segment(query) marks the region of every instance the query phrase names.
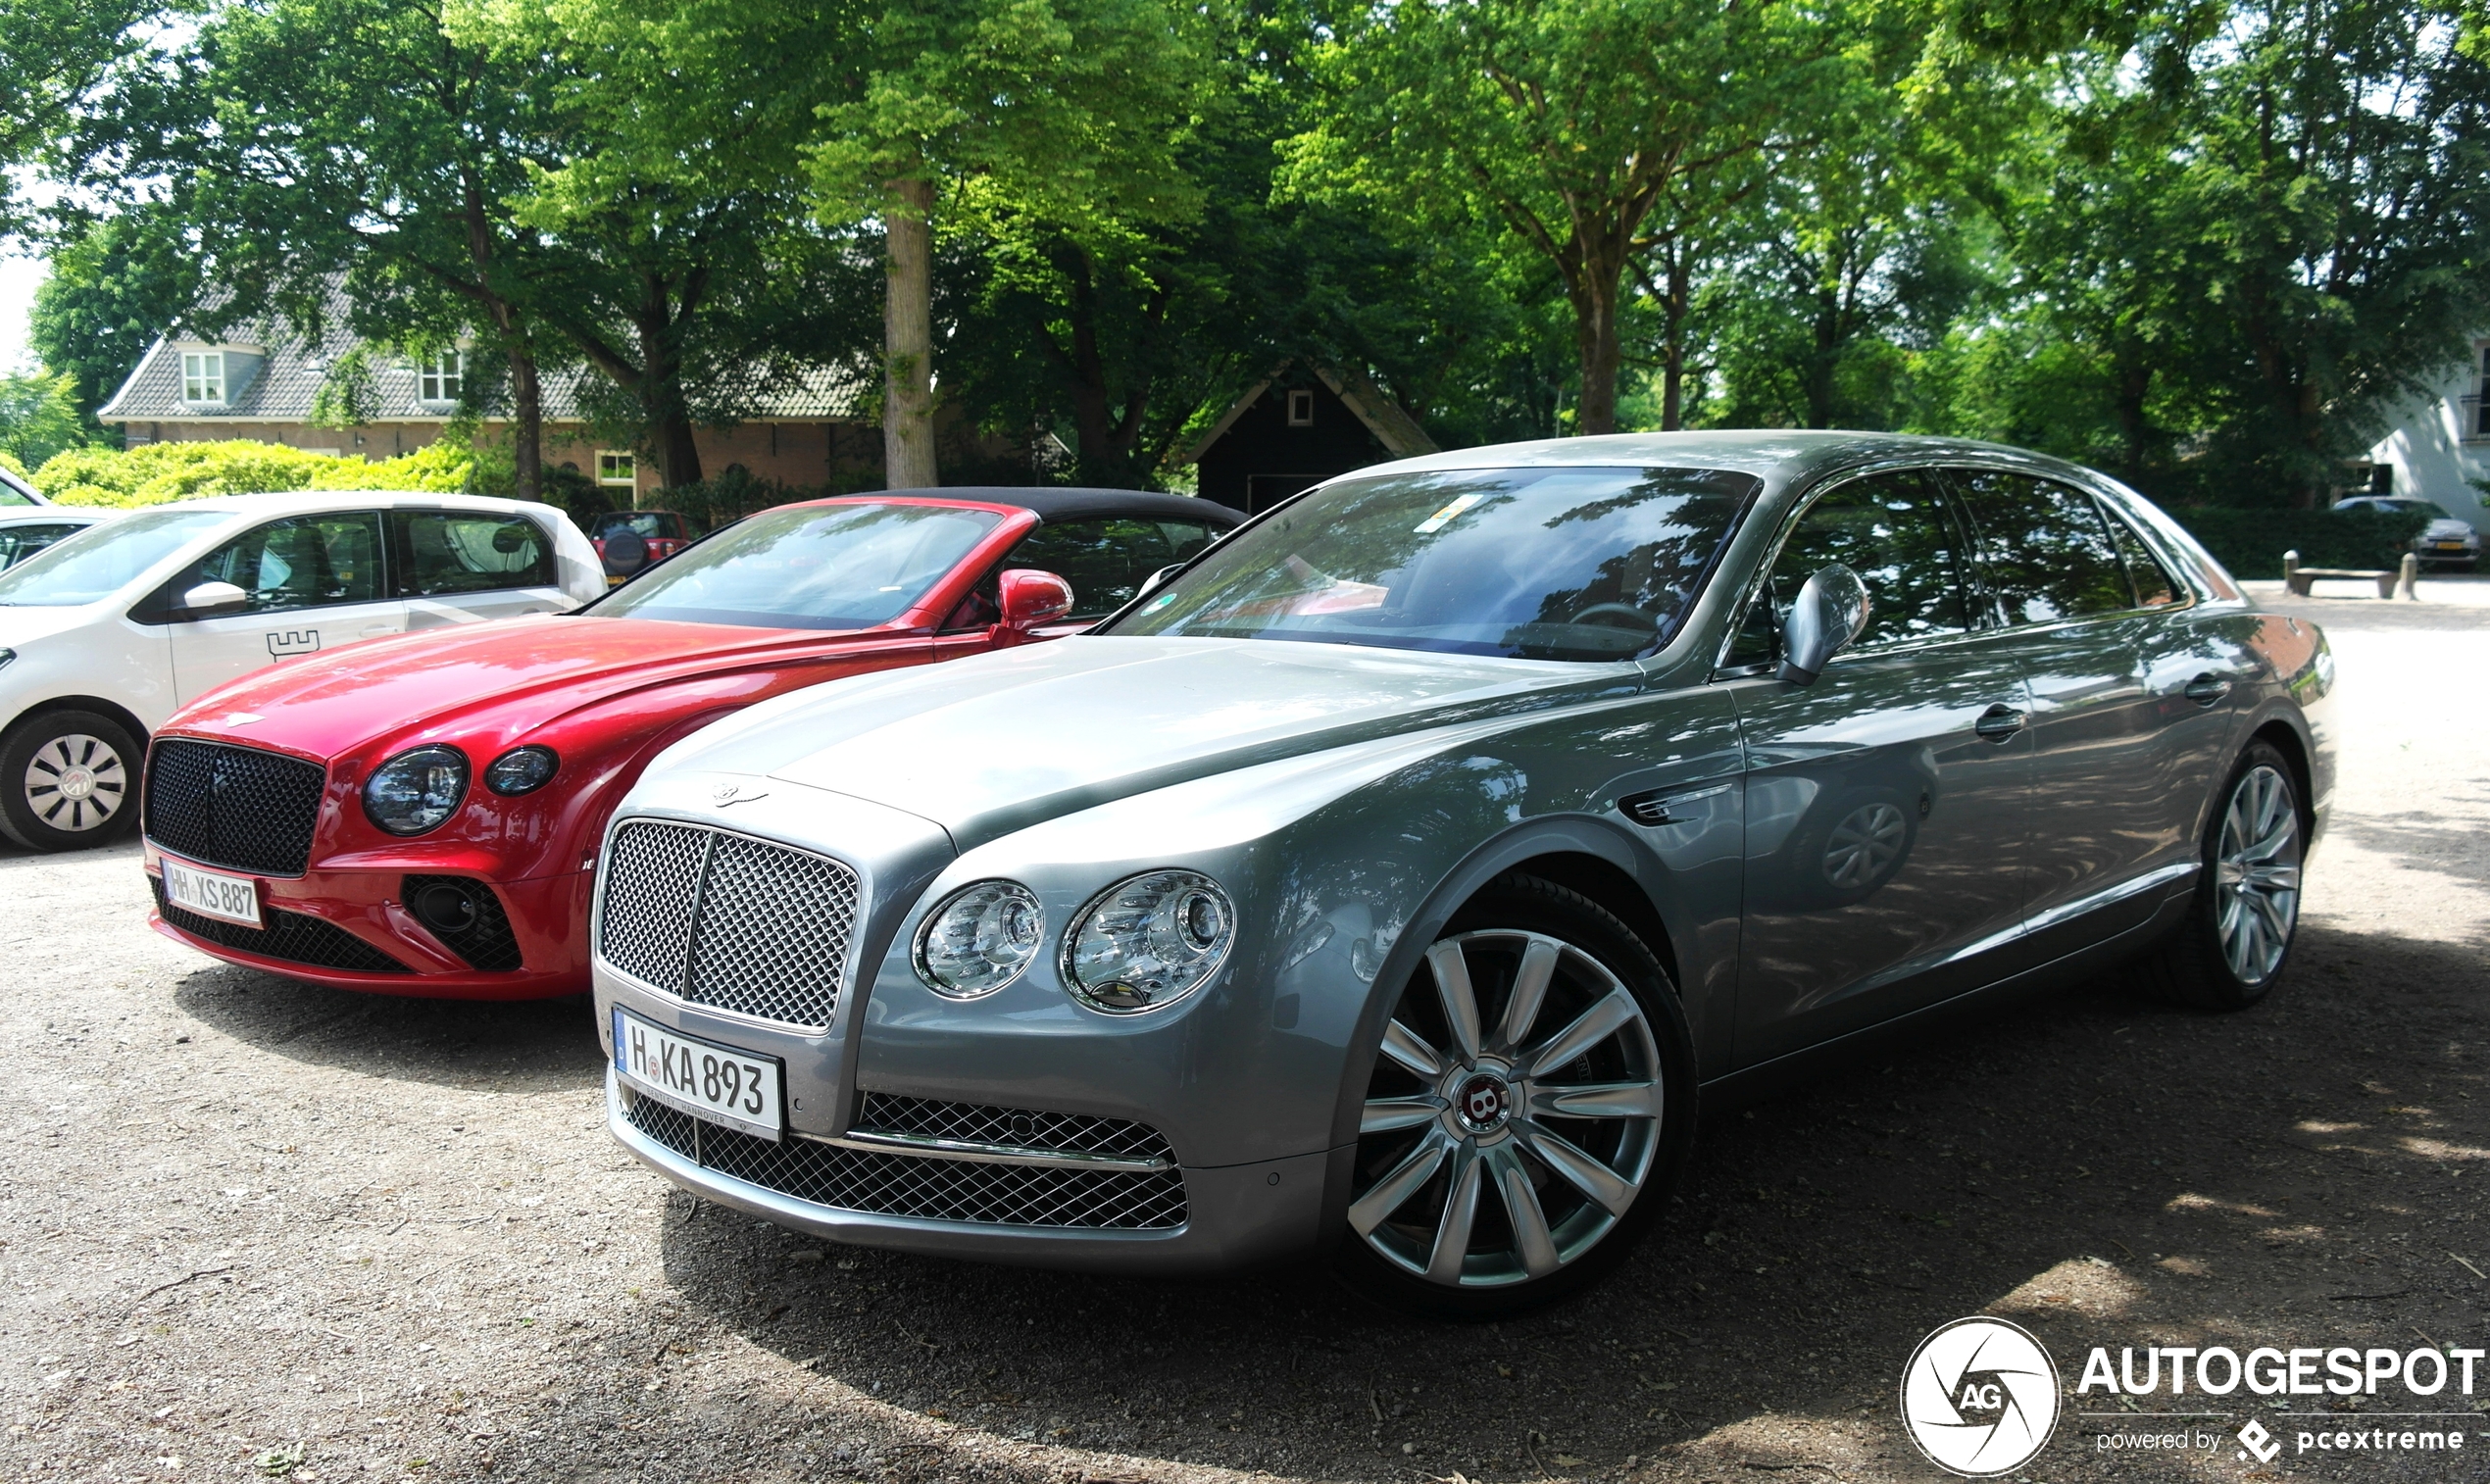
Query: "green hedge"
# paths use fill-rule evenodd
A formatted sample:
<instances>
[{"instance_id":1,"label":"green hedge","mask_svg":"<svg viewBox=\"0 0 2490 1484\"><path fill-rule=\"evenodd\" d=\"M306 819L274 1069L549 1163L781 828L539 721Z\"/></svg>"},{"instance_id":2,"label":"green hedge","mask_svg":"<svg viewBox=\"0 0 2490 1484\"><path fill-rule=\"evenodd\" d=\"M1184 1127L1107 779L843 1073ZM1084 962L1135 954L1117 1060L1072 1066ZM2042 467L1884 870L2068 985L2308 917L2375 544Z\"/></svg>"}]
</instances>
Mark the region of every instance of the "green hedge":
<instances>
[{"instance_id":1,"label":"green hedge","mask_svg":"<svg viewBox=\"0 0 2490 1484\"><path fill-rule=\"evenodd\" d=\"M2280 579L2284 552L2296 550L2304 567L2392 570L2430 518L2424 516L2368 511L2344 512L2196 507L2169 509L2168 513L2185 527L2236 577L2244 579Z\"/></svg>"},{"instance_id":2,"label":"green hedge","mask_svg":"<svg viewBox=\"0 0 2490 1484\"><path fill-rule=\"evenodd\" d=\"M440 442L398 458L374 463L359 456L330 456L255 440L148 443L124 450L90 447L66 450L47 460L31 478L47 497L63 505L130 508L216 495L304 490L455 491L467 488L475 461L471 449Z\"/></svg>"}]
</instances>

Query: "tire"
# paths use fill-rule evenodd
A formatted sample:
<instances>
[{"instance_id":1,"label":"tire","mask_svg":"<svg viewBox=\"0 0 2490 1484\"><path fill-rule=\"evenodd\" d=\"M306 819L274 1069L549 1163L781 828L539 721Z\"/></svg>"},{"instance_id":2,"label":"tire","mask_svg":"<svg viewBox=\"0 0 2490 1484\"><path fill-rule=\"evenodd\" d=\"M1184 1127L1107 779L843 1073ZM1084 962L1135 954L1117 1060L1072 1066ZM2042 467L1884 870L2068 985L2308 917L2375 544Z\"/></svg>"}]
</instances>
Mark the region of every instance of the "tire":
<instances>
[{"instance_id":1,"label":"tire","mask_svg":"<svg viewBox=\"0 0 2490 1484\"><path fill-rule=\"evenodd\" d=\"M1618 919L1582 895L1529 875L1506 874L1488 885L1447 926L1400 993L1367 1085L1366 1113L1335 1272L1352 1291L1389 1307L1437 1317L1482 1320L1540 1306L1579 1290L1619 1263L1660 1213L1692 1142L1697 1099L1692 1042L1672 984L1652 952ZM1513 1022L1518 988L1534 979L1538 995Z\"/></svg>"},{"instance_id":2,"label":"tire","mask_svg":"<svg viewBox=\"0 0 2490 1484\"><path fill-rule=\"evenodd\" d=\"M2273 745L2257 741L2246 750L2222 786L2203 842L2203 867L2188 915L2177 930L2136 965L2137 977L2155 994L2192 1008L2213 1011L2242 1010L2265 999L2286 969L2296 930L2308 820L2290 761Z\"/></svg>"},{"instance_id":3,"label":"tire","mask_svg":"<svg viewBox=\"0 0 2490 1484\"><path fill-rule=\"evenodd\" d=\"M0 827L14 841L35 851L54 852L106 845L124 838L136 821L143 751L124 726L105 716L75 709L46 712L21 721L0 744Z\"/></svg>"}]
</instances>

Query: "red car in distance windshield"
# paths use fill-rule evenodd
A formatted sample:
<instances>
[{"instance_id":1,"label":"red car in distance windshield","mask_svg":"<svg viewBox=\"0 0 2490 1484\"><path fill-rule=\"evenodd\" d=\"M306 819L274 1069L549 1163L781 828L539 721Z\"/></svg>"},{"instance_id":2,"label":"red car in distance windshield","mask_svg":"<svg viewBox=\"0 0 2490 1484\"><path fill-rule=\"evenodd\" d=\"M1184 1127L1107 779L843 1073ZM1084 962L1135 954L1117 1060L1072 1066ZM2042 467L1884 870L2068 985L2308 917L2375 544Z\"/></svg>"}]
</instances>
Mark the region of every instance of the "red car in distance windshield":
<instances>
[{"instance_id":1,"label":"red car in distance windshield","mask_svg":"<svg viewBox=\"0 0 2490 1484\"><path fill-rule=\"evenodd\" d=\"M604 565L609 584L618 584L642 570L679 553L692 541L683 516L672 511L620 511L597 516L588 530L591 543Z\"/></svg>"},{"instance_id":2,"label":"red car in distance windshield","mask_svg":"<svg viewBox=\"0 0 2490 1484\"><path fill-rule=\"evenodd\" d=\"M333 987L442 998L526 999L588 989L587 925L594 864L607 817L652 756L689 732L763 699L848 675L945 660L1071 632L1124 604L1154 571L1198 553L1241 517L1209 501L1125 490L959 488L854 496L779 507L737 521L574 613L374 640L263 671L204 696L155 733L141 789L145 862L161 932L228 962Z\"/></svg>"}]
</instances>

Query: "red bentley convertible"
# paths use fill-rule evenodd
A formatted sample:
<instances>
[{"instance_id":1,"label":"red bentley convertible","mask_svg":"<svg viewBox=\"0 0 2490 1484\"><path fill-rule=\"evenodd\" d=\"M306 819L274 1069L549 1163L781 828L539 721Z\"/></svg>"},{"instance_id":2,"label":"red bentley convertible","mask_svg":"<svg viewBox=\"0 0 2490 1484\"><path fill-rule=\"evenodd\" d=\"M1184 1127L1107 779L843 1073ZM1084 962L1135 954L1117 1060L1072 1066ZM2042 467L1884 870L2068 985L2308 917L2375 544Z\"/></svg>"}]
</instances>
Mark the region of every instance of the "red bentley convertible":
<instances>
[{"instance_id":1,"label":"red bentley convertible","mask_svg":"<svg viewBox=\"0 0 2490 1484\"><path fill-rule=\"evenodd\" d=\"M632 582L572 613L372 641L273 668L210 693L173 717L153 738L141 791L145 853L160 931L223 960L332 987L473 1000L551 997L588 989L587 922L595 855L609 814L656 752L706 723L772 695L861 672L939 661L1067 633L1124 604L1153 571L1199 552L1240 518L1206 500L1112 490L943 489L838 498L778 507L723 528Z\"/></svg>"}]
</instances>

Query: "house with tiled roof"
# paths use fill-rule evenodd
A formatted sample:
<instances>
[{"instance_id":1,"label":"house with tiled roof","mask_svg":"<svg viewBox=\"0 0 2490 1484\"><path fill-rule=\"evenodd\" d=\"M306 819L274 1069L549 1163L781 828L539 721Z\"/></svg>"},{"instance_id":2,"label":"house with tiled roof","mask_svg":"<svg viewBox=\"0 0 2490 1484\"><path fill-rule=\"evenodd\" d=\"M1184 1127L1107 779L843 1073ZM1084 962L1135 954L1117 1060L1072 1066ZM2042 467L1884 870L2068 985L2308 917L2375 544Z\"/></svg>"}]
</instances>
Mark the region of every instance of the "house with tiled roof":
<instances>
[{"instance_id":1,"label":"house with tiled roof","mask_svg":"<svg viewBox=\"0 0 2490 1484\"><path fill-rule=\"evenodd\" d=\"M423 357L370 354L356 399L362 420L346 428L315 424L314 402L357 340L343 329L341 313L316 337L277 322L247 323L215 336L176 324L160 336L97 418L121 428L127 443L249 439L326 453L388 459L434 442L458 411L470 377L482 370L463 348ZM880 478L881 448L873 384L853 372L829 367L774 383L747 401L751 411L730 425L699 427L695 436L704 473L712 477L737 464L756 476L793 486L871 486ZM610 489L617 504L629 504L658 487L657 470L628 448L608 446L591 436L581 395L594 371L577 369L549 371L543 378L543 459L548 470L569 465ZM507 420L507 408L494 408L484 418L488 424Z\"/></svg>"}]
</instances>

